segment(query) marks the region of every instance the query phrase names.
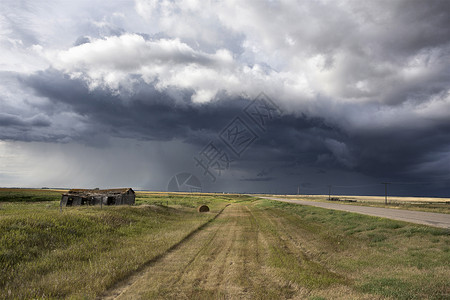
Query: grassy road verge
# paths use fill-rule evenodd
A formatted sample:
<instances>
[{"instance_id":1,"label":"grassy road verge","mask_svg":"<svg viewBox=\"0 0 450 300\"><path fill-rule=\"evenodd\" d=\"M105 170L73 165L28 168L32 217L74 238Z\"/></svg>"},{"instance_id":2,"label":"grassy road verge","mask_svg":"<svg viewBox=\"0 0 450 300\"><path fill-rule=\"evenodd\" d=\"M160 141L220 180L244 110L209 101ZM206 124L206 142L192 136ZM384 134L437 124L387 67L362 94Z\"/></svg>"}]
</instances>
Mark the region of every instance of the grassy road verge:
<instances>
[{"instance_id":1,"label":"grassy road verge","mask_svg":"<svg viewBox=\"0 0 450 300\"><path fill-rule=\"evenodd\" d=\"M436 228L357 214L280 202L263 201L258 204L260 208L265 207L264 211L278 222L278 228L283 228L284 240L293 243L305 253L309 259L346 278L346 285L359 294L356 298L371 298L378 296L384 298L405 299L447 299L450 295L449 281L450 275L450 230ZM315 296L329 299L340 298L347 299L346 295L330 288L316 291Z\"/></svg>"},{"instance_id":2,"label":"grassy road verge","mask_svg":"<svg viewBox=\"0 0 450 300\"><path fill-rule=\"evenodd\" d=\"M410 197L389 197L388 203L386 205L384 197L376 196L333 196L333 198L340 200L332 201L328 201L328 195L307 195L303 196L293 195L260 195L263 196L282 198L292 200L301 200L317 202L339 203L345 205L354 205L375 207L399 209L419 211L450 214L450 198L432 198Z\"/></svg>"},{"instance_id":3,"label":"grassy road verge","mask_svg":"<svg viewBox=\"0 0 450 300\"><path fill-rule=\"evenodd\" d=\"M449 296L448 279L450 274L449 261L449 234L447 230L354 214L272 201L252 199L233 203L213 222L172 251L123 284L112 289L104 295L105 299L315 299L444 299Z\"/></svg>"}]
</instances>

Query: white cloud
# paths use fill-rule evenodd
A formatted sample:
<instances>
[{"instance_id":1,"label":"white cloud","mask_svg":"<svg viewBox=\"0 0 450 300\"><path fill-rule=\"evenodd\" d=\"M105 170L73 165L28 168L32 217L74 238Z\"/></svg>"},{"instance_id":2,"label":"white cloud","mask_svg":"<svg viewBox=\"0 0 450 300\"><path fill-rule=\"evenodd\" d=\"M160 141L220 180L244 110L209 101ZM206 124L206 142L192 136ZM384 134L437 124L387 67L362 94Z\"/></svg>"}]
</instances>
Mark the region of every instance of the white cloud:
<instances>
[{"instance_id":1,"label":"white cloud","mask_svg":"<svg viewBox=\"0 0 450 300\"><path fill-rule=\"evenodd\" d=\"M38 8L31 2L25 1L23 5L9 4L0 22L5 25L1 34L13 41L3 53L3 69L20 69L27 72L45 68L50 60L57 69L64 70L73 77L85 79L91 88L106 87L116 91L122 88L132 88L136 74L148 82L157 81L158 88L164 89L170 86L193 90L195 102L207 102L212 100L217 91L224 90L231 94L256 94L261 90L271 93L287 108L311 113L320 116L324 112L316 110L329 104L318 105L314 102L331 100L333 104L362 103L397 104L408 100L403 95L420 93L429 81L442 76L448 68L449 46L442 43L446 33L445 29L431 27L445 21L438 17L427 21L427 17L434 16L433 8L425 5L403 2L389 6L376 2L343 1L339 2L329 1L303 2L287 1L173 1L136 0L133 4L84 1L68 4L47 5ZM10 32L18 31L18 22L11 22L9 16L13 13L29 22L20 27L23 37L35 34L33 45ZM74 48L71 44L81 36L90 36L92 42ZM423 14L422 18L414 19L419 10ZM134 32L139 32L151 36L145 38ZM95 5L97 9L86 9Z\"/></svg>"},{"instance_id":2,"label":"white cloud","mask_svg":"<svg viewBox=\"0 0 450 300\"><path fill-rule=\"evenodd\" d=\"M257 65L250 68L246 65L239 64L228 50L220 49L213 53L209 53L194 49L177 39L167 39L145 40L142 36L135 34L126 34L119 36L113 36L102 39L95 39L91 42L76 46L64 51L50 52L46 57L53 62L53 67L63 71L75 78L82 78L86 80L92 89L99 87L106 87L117 91L121 87L130 87L136 75L140 76L146 83L153 83L158 89L163 90L169 87L174 87L194 90L193 102L210 102L220 90L225 90L230 94L237 94L256 85L267 85L269 80L280 80L268 75Z\"/></svg>"}]
</instances>

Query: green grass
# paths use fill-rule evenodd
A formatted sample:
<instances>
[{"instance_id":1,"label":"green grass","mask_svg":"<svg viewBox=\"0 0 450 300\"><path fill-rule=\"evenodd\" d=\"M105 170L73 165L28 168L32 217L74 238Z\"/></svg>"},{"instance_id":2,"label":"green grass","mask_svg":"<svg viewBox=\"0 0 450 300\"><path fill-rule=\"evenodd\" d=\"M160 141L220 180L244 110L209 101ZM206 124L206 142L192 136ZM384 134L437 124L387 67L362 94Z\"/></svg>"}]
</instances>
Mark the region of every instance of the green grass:
<instances>
[{"instance_id":1,"label":"green grass","mask_svg":"<svg viewBox=\"0 0 450 300\"><path fill-rule=\"evenodd\" d=\"M24 189L4 188L0 188L0 202L29 202L52 201L59 201L61 198L62 191L42 189Z\"/></svg>"},{"instance_id":2,"label":"green grass","mask_svg":"<svg viewBox=\"0 0 450 300\"><path fill-rule=\"evenodd\" d=\"M390 199L386 205L383 201L378 201L370 200L370 195L366 198L362 196L336 196L342 200L340 201L328 201L328 197L324 196L317 196L313 195L293 197L292 196L274 195L265 195L263 196L283 198L294 200L301 200L332 203L346 205L351 205L364 206L388 208L409 210L430 212L439 213L443 213L450 214L450 203L447 198L447 200L441 200L446 203L429 201L428 198L424 198L423 201L418 200L414 201L408 200L408 198L405 200L394 200ZM348 202L344 200L356 200L356 202ZM396 199L401 199L401 196Z\"/></svg>"},{"instance_id":3,"label":"green grass","mask_svg":"<svg viewBox=\"0 0 450 300\"><path fill-rule=\"evenodd\" d=\"M245 195L231 194L232 195L224 194L185 194L163 193L136 192L136 205L145 204L151 204L165 206L180 206L184 207L197 208L201 204L209 205L220 202L224 201L232 203L247 201L255 201L255 198L250 196Z\"/></svg>"},{"instance_id":4,"label":"green grass","mask_svg":"<svg viewBox=\"0 0 450 300\"><path fill-rule=\"evenodd\" d=\"M291 232L296 232L301 238L310 239L309 251L311 259L324 265L340 274L350 275L349 279L356 291L397 299L448 299L450 295L450 287L448 278L450 278L450 230L419 225L398 221L357 214L267 200L262 200L254 204L258 207L269 211L274 215L283 217L284 222L281 226ZM316 277L319 281L315 285L326 284L327 278Z\"/></svg>"},{"instance_id":5,"label":"green grass","mask_svg":"<svg viewBox=\"0 0 450 300\"><path fill-rule=\"evenodd\" d=\"M337 286L349 287L358 295L369 295L397 299L450 299L450 230L442 229L357 214L236 195L137 193L136 206L98 207L69 207L59 211L60 192L41 190L0 190L0 225L0 299L63 298L94 298L113 285L137 271L181 241L192 232L208 222L228 203L240 203L251 208L253 218L250 222L250 229L264 234L269 240L268 260L264 262L278 276L297 286L311 290L310 299L332 299ZM207 204L211 209L211 213L201 214L195 210L200 204ZM220 292L205 291L205 297L220 297ZM286 287L286 295L292 292L290 287Z\"/></svg>"},{"instance_id":6,"label":"green grass","mask_svg":"<svg viewBox=\"0 0 450 300\"><path fill-rule=\"evenodd\" d=\"M391 202L386 205L383 203L366 201L364 202L338 202L337 203L350 205L369 206L376 207L389 208L409 210L420 211L439 213L443 213L450 214L450 203L426 203L398 202L400 201L395 202ZM330 202L329 200L325 202ZM332 202L333 204L337 202Z\"/></svg>"},{"instance_id":7,"label":"green grass","mask_svg":"<svg viewBox=\"0 0 450 300\"><path fill-rule=\"evenodd\" d=\"M4 203L0 212L0 299L49 298L82 297L93 298L108 287L137 270L150 260L162 254L193 231L207 222L222 208L226 205L226 199L216 200L205 197L193 197L175 202L169 201L170 207L153 205L152 200L146 202L145 197L139 199L140 206L96 207L76 207L66 208L59 212L59 202L35 203L22 203L16 202ZM207 201L212 213L200 214L193 208Z\"/></svg>"}]
</instances>

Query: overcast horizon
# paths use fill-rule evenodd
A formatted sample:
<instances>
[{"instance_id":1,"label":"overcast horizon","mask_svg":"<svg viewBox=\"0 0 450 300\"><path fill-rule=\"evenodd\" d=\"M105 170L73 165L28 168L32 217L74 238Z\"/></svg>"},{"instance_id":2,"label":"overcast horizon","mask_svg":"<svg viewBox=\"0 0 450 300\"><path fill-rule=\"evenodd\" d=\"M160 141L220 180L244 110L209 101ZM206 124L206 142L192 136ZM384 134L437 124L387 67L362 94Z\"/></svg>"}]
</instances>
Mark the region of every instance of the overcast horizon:
<instances>
[{"instance_id":1,"label":"overcast horizon","mask_svg":"<svg viewBox=\"0 0 450 300\"><path fill-rule=\"evenodd\" d=\"M131 188L166 191L173 176L182 173L195 175L203 191L294 194L327 194L329 184L334 194L384 195L384 182L390 182L389 195L450 197L450 1L400 1L168 1L139 0L133 1L5 1L0 4L0 178L1 187Z\"/></svg>"}]
</instances>

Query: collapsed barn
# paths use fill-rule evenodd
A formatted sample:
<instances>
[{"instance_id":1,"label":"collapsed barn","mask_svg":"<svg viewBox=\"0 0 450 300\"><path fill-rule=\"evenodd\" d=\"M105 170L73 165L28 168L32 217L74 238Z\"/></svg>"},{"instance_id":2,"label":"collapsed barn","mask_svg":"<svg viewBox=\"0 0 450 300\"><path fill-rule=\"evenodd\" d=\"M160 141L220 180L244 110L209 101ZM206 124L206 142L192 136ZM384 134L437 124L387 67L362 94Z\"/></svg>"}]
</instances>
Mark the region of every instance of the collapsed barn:
<instances>
[{"instance_id":1,"label":"collapsed barn","mask_svg":"<svg viewBox=\"0 0 450 300\"><path fill-rule=\"evenodd\" d=\"M133 205L135 202L135 192L130 188L120 188L118 189L106 189L102 190L98 189L72 189L67 192L68 193L62 194L60 205L63 206L95 205Z\"/></svg>"}]
</instances>

